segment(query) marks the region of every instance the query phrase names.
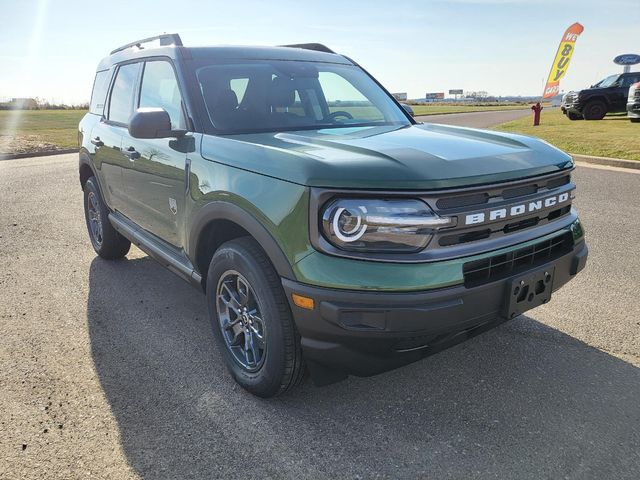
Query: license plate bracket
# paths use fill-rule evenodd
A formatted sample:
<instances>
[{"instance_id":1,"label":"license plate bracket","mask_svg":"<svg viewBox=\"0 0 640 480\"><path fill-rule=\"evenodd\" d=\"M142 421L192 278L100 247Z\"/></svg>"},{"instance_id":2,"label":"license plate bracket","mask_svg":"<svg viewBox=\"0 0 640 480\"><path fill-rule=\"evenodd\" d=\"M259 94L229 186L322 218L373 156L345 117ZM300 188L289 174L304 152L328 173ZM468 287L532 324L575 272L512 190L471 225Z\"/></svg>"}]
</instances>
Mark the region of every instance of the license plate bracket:
<instances>
[{"instance_id":1,"label":"license plate bracket","mask_svg":"<svg viewBox=\"0 0 640 480\"><path fill-rule=\"evenodd\" d=\"M523 313L528 310L548 302L551 298L552 293L555 268L554 266L549 266L514 278L508 283L508 287L505 304L504 315L507 318L513 318Z\"/></svg>"}]
</instances>

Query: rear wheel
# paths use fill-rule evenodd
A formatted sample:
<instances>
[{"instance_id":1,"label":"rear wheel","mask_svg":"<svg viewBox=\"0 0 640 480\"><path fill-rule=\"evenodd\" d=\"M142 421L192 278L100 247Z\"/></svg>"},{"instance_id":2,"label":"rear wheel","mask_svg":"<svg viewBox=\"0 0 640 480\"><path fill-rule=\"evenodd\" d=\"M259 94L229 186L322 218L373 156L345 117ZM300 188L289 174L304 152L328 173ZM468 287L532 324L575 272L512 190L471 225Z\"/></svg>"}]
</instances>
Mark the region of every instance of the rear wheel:
<instances>
[{"instance_id":1,"label":"rear wheel","mask_svg":"<svg viewBox=\"0 0 640 480\"><path fill-rule=\"evenodd\" d=\"M599 100L592 100L586 104L583 110L583 115L586 120L599 120L603 119L607 112L607 105L603 101Z\"/></svg>"},{"instance_id":2,"label":"rear wheel","mask_svg":"<svg viewBox=\"0 0 640 480\"><path fill-rule=\"evenodd\" d=\"M253 394L262 397L271 397L285 392L302 381L305 369L300 344L300 340L279 276L260 246L252 238L244 237L227 242L218 249L211 260L207 278L207 303L214 333L223 352L225 362L236 382Z\"/></svg>"},{"instance_id":3,"label":"rear wheel","mask_svg":"<svg viewBox=\"0 0 640 480\"><path fill-rule=\"evenodd\" d=\"M117 232L108 220L109 211L100 194L95 177L91 176L85 183L83 187L84 193L84 203L85 217L88 231L91 242L94 249L99 256L106 259L118 259L123 257L128 253L131 244L130 241Z\"/></svg>"}]
</instances>

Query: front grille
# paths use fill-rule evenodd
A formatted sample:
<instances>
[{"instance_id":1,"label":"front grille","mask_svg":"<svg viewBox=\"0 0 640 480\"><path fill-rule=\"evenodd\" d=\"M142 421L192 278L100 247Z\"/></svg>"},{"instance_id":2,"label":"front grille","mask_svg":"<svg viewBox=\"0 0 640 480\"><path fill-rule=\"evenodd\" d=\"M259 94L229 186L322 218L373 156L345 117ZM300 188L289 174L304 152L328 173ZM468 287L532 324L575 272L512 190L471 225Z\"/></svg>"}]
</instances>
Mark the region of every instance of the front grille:
<instances>
[{"instance_id":1,"label":"front grille","mask_svg":"<svg viewBox=\"0 0 640 480\"><path fill-rule=\"evenodd\" d=\"M436 207L441 210L454 209L454 208L480 206L487 204L493 199L512 199L521 196L530 195L545 190L551 190L570 183L570 175L569 174L547 180L543 179L538 180L526 185L515 187L509 187L499 191L489 193L485 192L468 195L461 195L439 198L436 203Z\"/></svg>"},{"instance_id":2,"label":"front grille","mask_svg":"<svg viewBox=\"0 0 640 480\"><path fill-rule=\"evenodd\" d=\"M454 197L442 198L437 200L436 204L439 209L447 209L478 205L486 204L489 200L490 196L486 193L481 193L477 194L471 195L466 195Z\"/></svg>"},{"instance_id":3,"label":"front grille","mask_svg":"<svg viewBox=\"0 0 640 480\"><path fill-rule=\"evenodd\" d=\"M539 243L504 254L497 255L480 260L465 263L463 266L464 284L468 288L488 283L502 279L556 259L571 251L573 247L573 238L571 232L567 233Z\"/></svg>"},{"instance_id":4,"label":"front grille","mask_svg":"<svg viewBox=\"0 0 640 480\"><path fill-rule=\"evenodd\" d=\"M472 230L468 230L463 233L448 234L438 237L438 245L443 247L467 243L489 238L493 235L500 234L510 234L520 230L534 227L544 222L550 222L570 213L572 207L568 204L567 206L551 211L545 217L535 216L505 224L495 231L490 228L481 228Z\"/></svg>"},{"instance_id":5,"label":"front grille","mask_svg":"<svg viewBox=\"0 0 640 480\"><path fill-rule=\"evenodd\" d=\"M565 96L564 101L565 104L572 104L577 101L578 97L578 94L574 92L570 92Z\"/></svg>"},{"instance_id":6,"label":"front grille","mask_svg":"<svg viewBox=\"0 0 640 480\"><path fill-rule=\"evenodd\" d=\"M571 192L575 186L571 182L570 174L566 173L532 179L515 185L491 186L472 193L461 192L432 199L437 215L456 218L456 227L442 229L436 233L430 248L449 248L490 239L507 236L521 231L545 225L571 213L571 200L555 209L547 208L529 211L520 215L508 216L475 224L466 224L466 215L481 213L487 219L489 212L504 209L509 209L514 205L530 205L550 196Z\"/></svg>"}]
</instances>

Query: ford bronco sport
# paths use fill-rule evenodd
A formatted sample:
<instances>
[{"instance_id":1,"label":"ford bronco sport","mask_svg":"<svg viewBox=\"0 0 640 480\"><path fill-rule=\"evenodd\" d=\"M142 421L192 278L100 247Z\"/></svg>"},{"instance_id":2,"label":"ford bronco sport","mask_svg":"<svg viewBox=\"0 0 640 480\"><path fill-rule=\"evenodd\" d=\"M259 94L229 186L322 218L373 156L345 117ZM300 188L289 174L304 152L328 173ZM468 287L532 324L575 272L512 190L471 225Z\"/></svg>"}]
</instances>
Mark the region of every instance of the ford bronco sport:
<instances>
[{"instance_id":1,"label":"ford bronco sport","mask_svg":"<svg viewBox=\"0 0 640 480\"><path fill-rule=\"evenodd\" d=\"M620 113L626 111L627 98L630 86L635 83L640 81L640 72L628 72L630 73L615 74L609 76L587 89L568 92L563 97L561 108L570 120L584 119L589 120L601 120L607 113Z\"/></svg>"},{"instance_id":2,"label":"ford bronco sport","mask_svg":"<svg viewBox=\"0 0 640 480\"><path fill-rule=\"evenodd\" d=\"M249 391L265 398L288 390L299 382L307 369L317 385L331 383L350 375L369 376L412 362L468 338L550 300L552 293L570 280L586 265L587 253L583 230L573 206L572 158L545 142L524 136L416 122L376 80L352 60L318 44L265 47L185 48L176 34L138 41L115 50L98 65L89 112L79 124L80 154L79 169L89 236L96 253L107 260L123 258L133 243L176 274L205 292L214 333L233 378Z\"/></svg>"}]
</instances>

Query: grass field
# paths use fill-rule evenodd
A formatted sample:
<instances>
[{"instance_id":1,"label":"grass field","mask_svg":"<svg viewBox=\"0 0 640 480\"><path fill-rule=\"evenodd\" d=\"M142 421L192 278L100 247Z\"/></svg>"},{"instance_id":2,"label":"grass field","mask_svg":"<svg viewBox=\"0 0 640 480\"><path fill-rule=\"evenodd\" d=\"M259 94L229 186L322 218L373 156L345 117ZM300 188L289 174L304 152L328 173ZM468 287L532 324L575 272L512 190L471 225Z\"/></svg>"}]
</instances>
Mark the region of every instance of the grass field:
<instances>
[{"instance_id":1,"label":"grass field","mask_svg":"<svg viewBox=\"0 0 640 480\"><path fill-rule=\"evenodd\" d=\"M37 110L15 111L1 110L0 115L0 153L21 153L25 152L71 148L77 147L77 130L79 122L86 112L85 110Z\"/></svg>"},{"instance_id":2,"label":"grass field","mask_svg":"<svg viewBox=\"0 0 640 480\"><path fill-rule=\"evenodd\" d=\"M559 108L542 110L541 126L533 127L530 116L496 126L493 129L524 134L539 137L565 151L572 153L608 157L636 160L640 160L640 125L631 123L624 114L607 116L602 121L571 121L562 114Z\"/></svg>"}]
</instances>

